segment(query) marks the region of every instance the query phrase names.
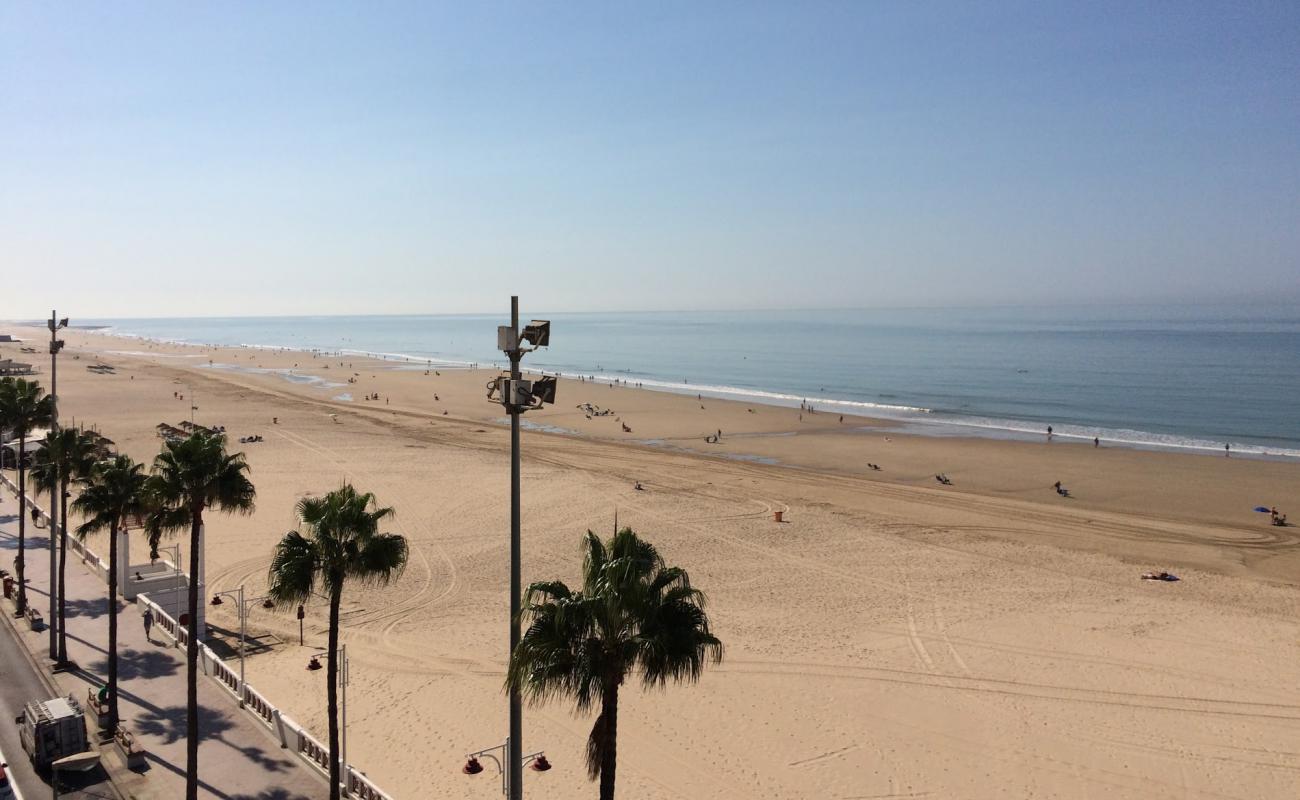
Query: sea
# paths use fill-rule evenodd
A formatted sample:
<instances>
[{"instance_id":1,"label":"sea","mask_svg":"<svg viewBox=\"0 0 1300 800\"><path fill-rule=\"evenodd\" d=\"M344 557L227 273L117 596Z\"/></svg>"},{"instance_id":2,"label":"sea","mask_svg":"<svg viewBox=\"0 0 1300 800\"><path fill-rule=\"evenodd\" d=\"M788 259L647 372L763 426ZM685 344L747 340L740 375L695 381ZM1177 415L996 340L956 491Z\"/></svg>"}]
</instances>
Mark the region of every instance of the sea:
<instances>
[{"instance_id":1,"label":"sea","mask_svg":"<svg viewBox=\"0 0 1300 800\"><path fill-rule=\"evenodd\" d=\"M1050 424L1057 439L1221 454L1228 444L1233 455L1300 459L1300 312L1284 307L1123 306L934 309L575 313L536 312L524 316L551 320L551 344L525 357L527 369L637 384L649 389L792 407L807 404L826 414L858 414L890 420L899 430L929 435L1042 438ZM466 315L315 316L77 320L110 333L166 342L311 350L374 355L392 360L394 369L502 364L495 327L508 322L507 314Z\"/></svg>"}]
</instances>

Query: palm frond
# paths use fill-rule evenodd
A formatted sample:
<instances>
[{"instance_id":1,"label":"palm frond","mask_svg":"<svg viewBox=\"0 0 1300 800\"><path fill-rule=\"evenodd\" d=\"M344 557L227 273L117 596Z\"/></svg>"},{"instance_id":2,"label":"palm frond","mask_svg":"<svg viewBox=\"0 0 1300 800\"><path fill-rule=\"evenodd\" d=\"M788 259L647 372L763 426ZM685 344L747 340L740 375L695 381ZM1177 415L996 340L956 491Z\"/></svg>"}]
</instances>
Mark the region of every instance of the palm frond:
<instances>
[{"instance_id":1,"label":"palm frond","mask_svg":"<svg viewBox=\"0 0 1300 800\"><path fill-rule=\"evenodd\" d=\"M398 578L404 570L409 555L407 540L402 536L395 534L379 534L365 538L358 550L356 558L348 562L344 573L346 577L355 579L364 585L383 585Z\"/></svg>"},{"instance_id":2,"label":"palm frond","mask_svg":"<svg viewBox=\"0 0 1300 800\"><path fill-rule=\"evenodd\" d=\"M275 604L282 606L304 602L310 598L315 588L316 576L320 562L319 548L315 542L296 531L289 531L276 546L268 573L268 595Z\"/></svg>"}]
</instances>

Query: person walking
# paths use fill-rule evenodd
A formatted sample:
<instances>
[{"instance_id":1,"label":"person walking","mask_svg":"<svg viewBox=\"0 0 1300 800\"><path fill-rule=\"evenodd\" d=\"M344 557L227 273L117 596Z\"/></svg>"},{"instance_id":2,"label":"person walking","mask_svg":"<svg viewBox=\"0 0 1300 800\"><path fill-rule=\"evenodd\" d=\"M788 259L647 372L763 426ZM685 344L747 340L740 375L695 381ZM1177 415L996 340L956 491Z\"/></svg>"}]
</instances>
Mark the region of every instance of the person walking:
<instances>
[{"instance_id":1,"label":"person walking","mask_svg":"<svg viewBox=\"0 0 1300 800\"><path fill-rule=\"evenodd\" d=\"M152 609L146 608L143 618L143 624L147 640L152 643L151 631L154 623L154 618Z\"/></svg>"}]
</instances>

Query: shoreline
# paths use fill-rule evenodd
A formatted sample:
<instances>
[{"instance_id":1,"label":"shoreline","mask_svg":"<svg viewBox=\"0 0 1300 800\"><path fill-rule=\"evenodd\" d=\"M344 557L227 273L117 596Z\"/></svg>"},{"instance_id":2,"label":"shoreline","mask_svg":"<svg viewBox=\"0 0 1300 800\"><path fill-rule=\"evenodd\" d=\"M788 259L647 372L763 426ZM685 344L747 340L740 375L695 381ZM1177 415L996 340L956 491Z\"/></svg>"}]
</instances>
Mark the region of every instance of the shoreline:
<instances>
[{"instance_id":1,"label":"shoreline","mask_svg":"<svg viewBox=\"0 0 1300 800\"><path fill-rule=\"evenodd\" d=\"M782 408L800 408L805 401L820 413L850 415L902 435L1021 441L1035 441L1045 439L1045 426L1018 420L973 414L964 416L925 407L821 397L803 397L785 392L709 384L676 383L648 377L624 378L621 373L572 373L524 367L526 374L549 374L604 385L624 386L641 390ZM350 356L408 365L408 369L430 368L445 369L503 368L503 362L480 362L442 358L422 358L414 355L348 348L330 349L247 343L231 345L185 341L119 332L111 325L80 329L87 334L166 346L260 351L265 352ZM1222 455L1224 442L1215 442L1190 434L1164 434L1133 429L1084 426L1067 422L1053 424L1053 438L1089 443L1096 437L1107 446L1159 452L1173 452L1213 456ZM1300 448L1275 444L1241 444L1230 441L1232 457L1300 463ZM127 351L119 355L136 355Z\"/></svg>"}]
</instances>

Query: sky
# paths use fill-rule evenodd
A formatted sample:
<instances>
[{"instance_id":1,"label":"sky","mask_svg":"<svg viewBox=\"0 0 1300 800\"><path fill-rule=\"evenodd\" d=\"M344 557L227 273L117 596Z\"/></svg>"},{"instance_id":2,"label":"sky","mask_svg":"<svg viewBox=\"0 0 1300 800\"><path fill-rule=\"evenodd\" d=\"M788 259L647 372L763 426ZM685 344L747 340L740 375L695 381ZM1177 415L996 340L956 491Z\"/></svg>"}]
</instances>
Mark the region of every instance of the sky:
<instances>
[{"instance_id":1,"label":"sky","mask_svg":"<svg viewBox=\"0 0 1300 800\"><path fill-rule=\"evenodd\" d=\"M75 318L360 313L460 313L499 309L514 292L531 308L583 311L1053 304L1300 302L1300 2L612 3L6 3L0 4L0 318L38 318L54 308Z\"/></svg>"}]
</instances>

